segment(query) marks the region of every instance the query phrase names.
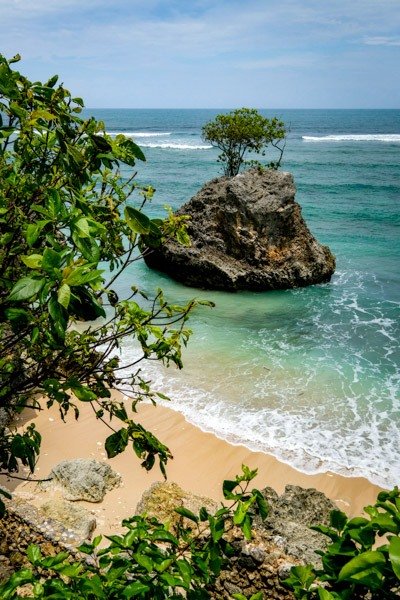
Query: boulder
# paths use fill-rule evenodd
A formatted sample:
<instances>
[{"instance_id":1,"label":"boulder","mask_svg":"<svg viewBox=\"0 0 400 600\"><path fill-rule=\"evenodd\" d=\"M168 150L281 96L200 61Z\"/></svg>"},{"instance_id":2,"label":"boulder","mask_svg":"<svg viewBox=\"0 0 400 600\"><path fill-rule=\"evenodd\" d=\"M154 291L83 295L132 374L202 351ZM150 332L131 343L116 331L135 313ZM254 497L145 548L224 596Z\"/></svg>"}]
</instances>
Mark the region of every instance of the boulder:
<instances>
[{"instance_id":1,"label":"boulder","mask_svg":"<svg viewBox=\"0 0 400 600\"><path fill-rule=\"evenodd\" d=\"M313 488L306 489L295 485L286 485L284 493L279 497L272 488L264 488L263 494L269 505L269 513L265 522L257 524L260 528L265 530L269 538L286 553L304 563L310 563L320 566L320 557L314 552L325 548L329 540L326 536L310 529L311 525L329 525L331 511L338 507L322 493Z\"/></svg>"},{"instance_id":2,"label":"boulder","mask_svg":"<svg viewBox=\"0 0 400 600\"><path fill-rule=\"evenodd\" d=\"M76 532L78 538L83 539L90 539L93 532L96 526L96 519L84 508L62 499L53 499L41 505L39 509L44 516L59 521L68 529Z\"/></svg>"},{"instance_id":3,"label":"boulder","mask_svg":"<svg viewBox=\"0 0 400 600\"><path fill-rule=\"evenodd\" d=\"M300 287L329 281L335 269L335 259L329 248L318 243L309 230L301 214L301 208L295 200L295 186L291 173L269 170L252 169L233 177L221 177L208 182L191 200L180 208L176 213L190 215L188 230L191 240L191 247L184 247L172 239L159 247L144 253L147 265L164 272L186 285L207 289L236 290L268 290Z\"/></svg>"},{"instance_id":4,"label":"boulder","mask_svg":"<svg viewBox=\"0 0 400 600\"><path fill-rule=\"evenodd\" d=\"M45 484L45 488L52 487L60 487L64 498L72 501L85 500L91 502L99 502L103 500L106 492L118 486L121 482L121 478L119 474L112 470L110 466L106 463L92 459L81 459L65 460L56 465L52 470L49 476L52 480L49 484Z\"/></svg>"},{"instance_id":5,"label":"boulder","mask_svg":"<svg viewBox=\"0 0 400 600\"><path fill-rule=\"evenodd\" d=\"M173 482L155 482L149 489L145 491L136 508L136 514L145 514L149 517L156 517L161 523L169 522L173 528L182 521L182 517L175 512L175 508L184 507L198 515L200 508L204 507L211 513L215 512L218 508L218 503L209 498L193 494L185 491Z\"/></svg>"}]
</instances>

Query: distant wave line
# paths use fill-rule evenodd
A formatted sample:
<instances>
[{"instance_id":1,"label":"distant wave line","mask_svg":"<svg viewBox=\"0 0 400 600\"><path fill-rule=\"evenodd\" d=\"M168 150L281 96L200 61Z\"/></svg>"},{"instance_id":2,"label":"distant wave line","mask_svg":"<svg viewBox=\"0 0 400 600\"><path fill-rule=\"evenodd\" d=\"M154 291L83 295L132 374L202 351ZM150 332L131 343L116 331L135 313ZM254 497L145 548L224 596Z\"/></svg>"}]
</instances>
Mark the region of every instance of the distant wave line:
<instances>
[{"instance_id":1,"label":"distant wave line","mask_svg":"<svg viewBox=\"0 0 400 600\"><path fill-rule=\"evenodd\" d=\"M175 143L169 143L140 143L141 147L158 148L167 149L190 150L205 150L213 147L210 145L195 145Z\"/></svg>"},{"instance_id":2,"label":"distant wave line","mask_svg":"<svg viewBox=\"0 0 400 600\"><path fill-rule=\"evenodd\" d=\"M173 133L171 132L143 132L137 131L139 132L121 131L112 131L108 132L109 135L114 136L121 134L127 137L158 137L169 136Z\"/></svg>"},{"instance_id":3,"label":"distant wave line","mask_svg":"<svg viewBox=\"0 0 400 600\"><path fill-rule=\"evenodd\" d=\"M314 136L302 136L302 139L307 142L337 142L346 141L365 142L367 141L384 142L400 143L400 134L347 134L343 135Z\"/></svg>"}]
</instances>

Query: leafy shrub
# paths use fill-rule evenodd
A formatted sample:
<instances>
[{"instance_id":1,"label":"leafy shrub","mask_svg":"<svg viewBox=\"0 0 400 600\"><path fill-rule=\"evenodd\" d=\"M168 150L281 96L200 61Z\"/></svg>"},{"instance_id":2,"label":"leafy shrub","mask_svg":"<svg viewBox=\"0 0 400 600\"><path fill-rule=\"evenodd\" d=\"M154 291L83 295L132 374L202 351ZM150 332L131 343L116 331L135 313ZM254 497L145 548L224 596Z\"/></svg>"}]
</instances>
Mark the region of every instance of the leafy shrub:
<instances>
[{"instance_id":1,"label":"leafy shrub","mask_svg":"<svg viewBox=\"0 0 400 600\"><path fill-rule=\"evenodd\" d=\"M251 509L257 509L263 519L267 516L268 508L264 498L258 490L248 491L249 484L257 472L243 466L241 475L234 480L224 481L223 488L224 497L232 502L229 507L223 505L214 515L202 507L197 515L183 507L175 511L184 518L174 533L156 519L137 516L124 520L125 534L108 536L109 546L100 549L101 536L96 537L92 543L85 543L78 549L89 558L73 562L67 553L63 552L51 557L43 557L39 548L33 545L28 548L28 558L32 566L14 573L9 581L0 586L0 597L4 600L14 600L22 597L42 600L120 600L134 598L145 600L179 599L202 600L210 597L207 587L213 583L226 559L235 552L227 538L227 533L235 526L240 528L247 540L251 538ZM27 584L32 585L31 591L18 589ZM261 600L262 595L255 594L252 600ZM247 600L242 594L235 596L241 600Z\"/></svg>"},{"instance_id":2,"label":"leafy shrub","mask_svg":"<svg viewBox=\"0 0 400 600\"><path fill-rule=\"evenodd\" d=\"M80 402L90 404L95 418L105 421L112 432L104 444L110 458L131 446L146 469L151 469L157 457L163 472L171 453L159 440L128 415L125 405L111 399L110 388L129 388L133 412L140 400L158 398L140 374L140 362L145 359L156 359L182 367L181 348L191 334L185 322L196 302L181 306L169 305L160 289L152 299L133 285L128 297L119 299L115 288L116 281L142 254L171 236L186 243L185 217L174 217L171 212L164 220L147 218L142 209L155 191L149 186L138 186L135 180L135 163L146 159L141 150L130 138L108 135L102 122L80 117L84 101L74 97L53 77L45 83L30 81L13 67L20 57L8 60L0 54L0 408L11 416L27 407L41 409L56 404L63 419L69 410L78 418ZM8 430L1 420L0 429L0 469L3 474L14 474L23 464L33 472L40 449L41 437L32 424L23 434ZM130 365L122 362L118 350L125 339L135 343L142 352ZM120 372L127 368L130 375L123 379Z\"/></svg>"},{"instance_id":3,"label":"leafy shrub","mask_svg":"<svg viewBox=\"0 0 400 600\"><path fill-rule=\"evenodd\" d=\"M400 492L396 486L392 491L379 493L376 504L364 508L368 517L358 517L350 519L342 512L337 510L331 512L330 527L322 526L311 527L330 538L331 542L325 552L319 552L322 559L322 569L316 569L310 565L294 567L286 583L294 592L298 600L309 600L319 598L319 600L346 600L362 598L369 598L379 600L399 598L400 592ZM378 538L384 538L384 545L377 546Z\"/></svg>"}]
</instances>

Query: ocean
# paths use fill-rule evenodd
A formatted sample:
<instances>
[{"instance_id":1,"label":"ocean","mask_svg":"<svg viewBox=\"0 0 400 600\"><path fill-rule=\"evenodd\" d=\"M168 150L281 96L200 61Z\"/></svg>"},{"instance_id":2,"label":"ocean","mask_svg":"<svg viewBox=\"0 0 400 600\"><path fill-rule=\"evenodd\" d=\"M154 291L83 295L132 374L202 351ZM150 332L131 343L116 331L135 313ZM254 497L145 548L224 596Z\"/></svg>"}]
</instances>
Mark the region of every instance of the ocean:
<instances>
[{"instance_id":1,"label":"ocean","mask_svg":"<svg viewBox=\"0 0 400 600\"><path fill-rule=\"evenodd\" d=\"M337 259L337 270L330 283L286 291L225 293L187 288L137 262L118 285L122 294L134 283L149 293L161 286L170 302L183 302L193 297L213 300L216 308L199 307L190 320L193 335L183 355L185 369L181 371L152 362L142 370L153 380L153 386L171 397L170 407L183 413L190 422L224 439L272 455L306 473L330 471L347 476L362 476L386 488L400 483L400 403L399 392L400 368L400 238L399 234L400 216L400 110L282 110L262 111L264 115L281 117L290 129L282 169L293 173L297 189L296 200L300 203L306 222L317 239L331 248ZM155 187L156 193L146 212L151 216L163 216L166 203L175 210L194 195L205 182L222 174L216 159L219 152L201 139L201 126L222 110L184 110L94 109L87 112L105 121L107 131L131 136L144 150L148 162L137 164L137 181ZM137 349L127 343L122 350L125 358L135 355Z\"/></svg>"}]
</instances>

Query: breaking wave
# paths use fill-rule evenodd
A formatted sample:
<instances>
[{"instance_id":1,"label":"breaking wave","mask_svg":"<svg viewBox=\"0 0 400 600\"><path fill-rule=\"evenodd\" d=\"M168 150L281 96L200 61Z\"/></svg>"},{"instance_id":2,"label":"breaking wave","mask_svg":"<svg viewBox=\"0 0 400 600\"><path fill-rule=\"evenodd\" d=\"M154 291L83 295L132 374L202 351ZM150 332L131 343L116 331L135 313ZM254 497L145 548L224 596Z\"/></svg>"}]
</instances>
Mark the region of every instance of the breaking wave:
<instances>
[{"instance_id":1,"label":"breaking wave","mask_svg":"<svg viewBox=\"0 0 400 600\"><path fill-rule=\"evenodd\" d=\"M109 131L108 134L112 136L116 136L117 135L122 134L126 137L139 137L143 138L156 137L162 137L169 136L173 133L171 132L144 132L136 131L138 132L124 131Z\"/></svg>"},{"instance_id":2,"label":"breaking wave","mask_svg":"<svg viewBox=\"0 0 400 600\"><path fill-rule=\"evenodd\" d=\"M197 144L173 143L165 142L155 143L141 143L141 147L160 148L165 149L188 150L205 150L213 148L211 145Z\"/></svg>"},{"instance_id":3,"label":"breaking wave","mask_svg":"<svg viewBox=\"0 0 400 600\"><path fill-rule=\"evenodd\" d=\"M302 140L309 142L341 142L345 141L362 142L379 142L400 143L400 134L347 134L343 135L338 135L316 136L302 136Z\"/></svg>"}]
</instances>

